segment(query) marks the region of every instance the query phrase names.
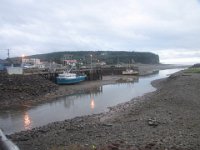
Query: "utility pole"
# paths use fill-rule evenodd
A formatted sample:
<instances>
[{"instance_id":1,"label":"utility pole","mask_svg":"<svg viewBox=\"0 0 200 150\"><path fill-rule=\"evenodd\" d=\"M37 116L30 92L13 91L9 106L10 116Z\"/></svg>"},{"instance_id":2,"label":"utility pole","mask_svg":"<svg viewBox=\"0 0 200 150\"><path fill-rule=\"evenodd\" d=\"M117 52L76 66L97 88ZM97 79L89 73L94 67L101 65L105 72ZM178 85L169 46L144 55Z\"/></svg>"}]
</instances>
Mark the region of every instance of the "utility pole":
<instances>
[{"instance_id":1,"label":"utility pole","mask_svg":"<svg viewBox=\"0 0 200 150\"><path fill-rule=\"evenodd\" d=\"M91 72L92 70L92 54L90 55L91 59Z\"/></svg>"},{"instance_id":2,"label":"utility pole","mask_svg":"<svg viewBox=\"0 0 200 150\"><path fill-rule=\"evenodd\" d=\"M10 57L10 49L0 49L0 51L7 51L7 59L11 58Z\"/></svg>"},{"instance_id":3,"label":"utility pole","mask_svg":"<svg viewBox=\"0 0 200 150\"><path fill-rule=\"evenodd\" d=\"M7 49L8 59L10 58L10 49Z\"/></svg>"}]
</instances>

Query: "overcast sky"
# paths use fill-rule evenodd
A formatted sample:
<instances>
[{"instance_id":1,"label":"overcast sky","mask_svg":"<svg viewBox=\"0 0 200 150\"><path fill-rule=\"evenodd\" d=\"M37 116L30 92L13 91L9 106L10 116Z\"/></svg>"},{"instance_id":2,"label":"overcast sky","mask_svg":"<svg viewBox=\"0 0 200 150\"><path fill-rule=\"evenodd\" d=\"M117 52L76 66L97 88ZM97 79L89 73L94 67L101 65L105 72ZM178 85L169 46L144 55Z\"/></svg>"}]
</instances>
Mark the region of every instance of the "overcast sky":
<instances>
[{"instance_id":1,"label":"overcast sky","mask_svg":"<svg viewBox=\"0 0 200 150\"><path fill-rule=\"evenodd\" d=\"M200 62L200 0L0 0L0 58L6 58L6 53L5 49L11 49L11 56L17 56L34 54L58 51L96 50L111 50L134 51L150 51L160 55L161 62L168 63L191 63Z\"/></svg>"}]
</instances>

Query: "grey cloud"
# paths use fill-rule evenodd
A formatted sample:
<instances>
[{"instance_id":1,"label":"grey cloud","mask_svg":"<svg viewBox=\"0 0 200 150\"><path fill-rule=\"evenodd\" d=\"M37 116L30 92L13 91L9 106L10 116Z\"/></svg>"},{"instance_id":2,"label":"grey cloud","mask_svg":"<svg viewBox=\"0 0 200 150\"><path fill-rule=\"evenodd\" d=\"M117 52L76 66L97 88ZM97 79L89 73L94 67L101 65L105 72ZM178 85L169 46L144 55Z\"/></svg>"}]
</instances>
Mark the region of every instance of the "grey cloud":
<instances>
[{"instance_id":1,"label":"grey cloud","mask_svg":"<svg viewBox=\"0 0 200 150\"><path fill-rule=\"evenodd\" d=\"M181 56L183 52L180 48L195 54L194 49L198 52L200 47L200 41L199 37L200 33L200 8L199 1L195 0L162 0L164 1L154 0L150 1L146 0L100 0L102 1L94 0L78 0L74 1L68 0L56 0L1 0L0 11L0 49L12 48L14 52L13 55L18 55L23 53L30 54L45 52L72 50L124 50L147 51L155 52L163 56L163 52L167 53L171 50L177 49ZM6 56L2 53L0 53L0 59Z\"/></svg>"}]
</instances>

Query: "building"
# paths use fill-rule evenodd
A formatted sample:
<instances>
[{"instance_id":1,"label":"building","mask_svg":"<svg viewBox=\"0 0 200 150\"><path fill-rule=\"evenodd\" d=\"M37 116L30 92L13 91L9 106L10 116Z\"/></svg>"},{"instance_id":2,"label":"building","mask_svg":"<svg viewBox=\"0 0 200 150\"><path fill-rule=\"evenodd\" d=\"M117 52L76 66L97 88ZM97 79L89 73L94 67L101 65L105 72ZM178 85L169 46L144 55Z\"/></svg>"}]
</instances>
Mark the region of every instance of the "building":
<instances>
[{"instance_id":1,"label":"building","mask_svg":"<svg viewBox=\"0 0 200 150\"><path fill-rule=\"evenodd\" d=\"M12 61L8 59L4 60L0 59L0 71L6 70L6 68L12 66L14 64L11 62Z\"/></svg>"},{"instance_id":2,"label":"building","mask_svg":"<svg viewBox=\"0 0 200 150\"><path fill-rule=\"evenodd\" d=\"M0 71L7 71L7 72L9 75L14 74L23 74L23 70L19 63L14 61L10 59L2 60L0 58Z\"/></svg>"},{"instance_id":3,"label":"building","mask_svg":"<svg viewBox=\"0 0 200 150\"><path fill-rule=\"evenodd\" d=\"M77 60L75 59L73 59L73 55L71 55L65 54L61 59L62 62L64 66L66 65L70 65L75 66L77 64Z\"/></svg>"},{"instance_id":4,"label":"building","mask_svg":"<svg viewBox=\"0 0 200 150\"><path fill-rule=\"evenodd\" d=\"M4 70L4 61L0 59L0 71Z\"/></svg>"},{"instance_id":5,"label":"building","mask_svg":"<svg viewBox=\"0 0 200 150\"><path fill-rule=\"evenodd\" d=\"M7 67L7 73L10 75L15 74L22 75L23 73L23 68L21 67L16 67L10 66L12 67Z\"/></svg>"},{"instance_id":6,"label":"building","mask_svg":"<svg viewBox=\"0 0 200 150\"><path fill-rule=\"evenodd\" d=\"M63 60L65 65L73 65L77 64L77 60L73 60L75 59L71 60Z\"/></svg>"},{"instance_id":7,"label":"building","mask_svg":"<svg viewBox=\"0 0 200 150\"><path fill-rule=\"evenodd\" d=\"M31 59L25 58L23 58L22 61L22 66L25 68L35 68L44 69L45 68L45 64L44 63L39 60L41 59L33 58L29 58Z\"/></svg>"},{"instance_id":8,"label":"building","mask_svg":"<svg viewBox=\"0 0 200 150\"><path fill-rule=\"evenodd\" d=\"M22 64L26 64L35 65L33 66L41 64L40 59L34 58L26 59L28 58L23 58L22 60Z\"/></svg>"}]
</instances>

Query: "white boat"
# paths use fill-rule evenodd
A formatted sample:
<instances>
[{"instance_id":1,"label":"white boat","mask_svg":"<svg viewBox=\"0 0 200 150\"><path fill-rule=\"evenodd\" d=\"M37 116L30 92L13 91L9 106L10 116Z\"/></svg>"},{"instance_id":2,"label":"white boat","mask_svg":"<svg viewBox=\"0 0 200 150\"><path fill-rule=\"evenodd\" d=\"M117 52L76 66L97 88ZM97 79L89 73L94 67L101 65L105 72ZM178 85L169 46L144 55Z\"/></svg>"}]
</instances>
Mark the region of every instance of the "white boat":
<instances>
[{"instance_id":1,"label":"white boat","mask_svg":"<svg viewBox=\"0 0 200 150\"><path fill-rule=\"evenodd\" d=\"M139 73L140 72L130 69L126 69L126 71L122 71L122 74L125 75L138 75Z\"/></svg>"}]
</instances>

